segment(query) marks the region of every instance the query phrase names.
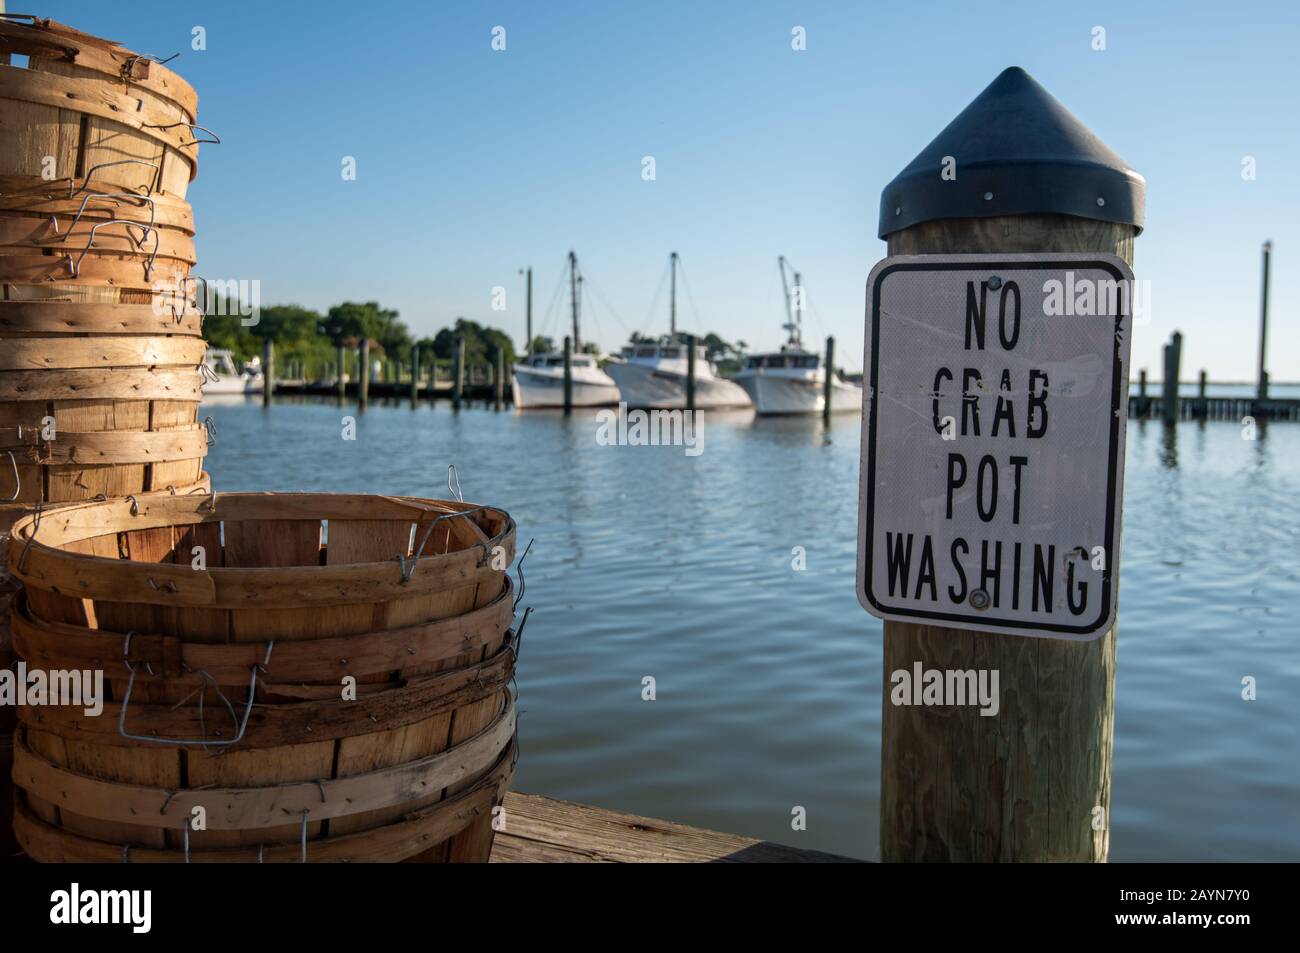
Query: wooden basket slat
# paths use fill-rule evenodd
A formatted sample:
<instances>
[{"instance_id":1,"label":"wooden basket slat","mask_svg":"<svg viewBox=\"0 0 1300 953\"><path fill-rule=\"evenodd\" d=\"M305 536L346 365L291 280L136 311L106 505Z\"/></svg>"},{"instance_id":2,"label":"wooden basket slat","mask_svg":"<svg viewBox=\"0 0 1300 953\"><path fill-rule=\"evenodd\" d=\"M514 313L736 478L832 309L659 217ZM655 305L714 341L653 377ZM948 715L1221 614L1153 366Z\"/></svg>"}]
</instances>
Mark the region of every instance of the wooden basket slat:
<instances>
[{"instance_id":1,"label":"wooden basket slat","mask_svg":"<svg viewBox=\"0 0 1300 953\"><path fill-rule=\"evenodd\" d=\"M512 752L505 754L489 774L470 789L431 808L413 812L397 823L365 831L308 842L306 862L320 863L398 862L436 842L445 841L472 821L489 815L512 779ZM18 803L15 814L15 834L24 851L38 862L141 863L301 863L302 849L298 843L260 844L244 848L212 849L201 846L206 840L205 833L193 833L188 858L182 850L140 847L127 842L110 842L74 835L39 816L27 805Z\"/></svg>"},{"instance_id":2,"label":"wooden basket slat","mask_svg":"<svg viewBox=\"0 0 1300 953\"><path fill-rule=\"evenodd\" d=\"M192 236L195 231L192 209L189 203L167 192L155 191L132 198L125 194L136 190L113 186L99 188L92 179L88 185L83 177L62 176L48 181L37 176L0 173L0 216L22 219L57 217L61 228L77 220L96 222L110 220L128 221L181 231ZM25 126L28 138L40 132ZM17 129L16 133L23 134L23 129Z\"/></svg>"},{"instance_id":3,"label":"wooden basket slat","mask_svg":"<svg viewBox=\"0 0 1300 953\"><path fill-rule=\"evenodd\" d=\"M178 259L192 266L197 259L193 234L181 229L125 220L94 220L83 216L78 222L71 219L59 221L56 216L0 215L0 255L13 256L52 253L56 255L78 255L87 248L87 258L110 255L150 255L157 249L157 259Z\"/></svg>"},{"instance_id":4,"label":"wooden basket slat","mask_svg":"<svg viewBox=\"0 0 1300 953\"><path fill-rule=\"evenodd\" d=\"M509 703L489 725L441 753L359 775L328 779L332 767L329 762L312 774L316 780L263 785L179 790L105 780L70 770L41 756L20 740L15 740L14 784L45 796L61 809L108 822L178 829L196 806L206 809L208 830L249 832L284 826L285 817L297 820L306 812L310 821L323 820L410 803L413 791L436 791L484 775L510 746L515 730L514 705ZM268 767L276 760L259 752L228 751L217 761L229 772L232 761L243 756ZM325 743L291 746L296 750L333 746ZM247 780L246 764L238 773Z\"/></svg>"},{"instance_id":5,"label":"wooden basket slat","mask_svg":"<svg viewBox=\"0 0 1300 953\"><path fill-rule=\"evenodd\" d=\"M159 287L173 287L189 275L190 264L178 259L156 258L149 270L150 254L125 255L109 257L88 253L82 258L78 249L61 256L19 255L0 257L0 283L16 285L55 284L61 286L106 285L154 294Z\"/></svg>"},{"instance_id":6,"label":"wooden basket slat","mask_svg":"<svg viewBox=\"0 0 1300 953\"><path fill-rule=\"evenodd\" d=\"M0 371L90 368L150 367L160 365L185 365L196 367L203 362L207 346L201 337L190 336L96 335L91 337L7 338L0 337Z\"/></svg>"},{"instance_id":7,"label":"wooden basket slat","mask_svg":"<svg viewBox=\"0 0 1300 953\"><path fill-rule=\"evenodd\" d=\"M0 401L129 400L186 400L198 402L202 395L202 377L196 365L181 366L148 366L117 368L89 368L61 370L0 372Z\"/></svg>"},{"instance_id":8,"label":"wooden basket slat","mask_svg":"<svg viewBox=\"0 0 1300 953\"><path fill-rule=\"evenodd\" d=\"M388 684L377 691L360 693L356 701L343 701L335 688L324 698L256 705L252 711L244 738L230 750L255 750L373 734L378 723L396 729L420 723L436 713L447 712L498 694L509 682L514 670L513 653L504 649L484 663ZM127 718L129 734L159 738L229 740L232 730L227 713L212 706L202 718L196 705L140 703L134 690ZM151 745L119 733L120 702L106 702L101 715L89 716L74 706L22 707L19 719L35 729L96 744L135 748ZM19 653L31 665L53 666L23 646ZM249 683L246 672L243 686L228 693L237 701ZM200 751L203 745L186 744L179 746ZM118 649L124 640L117 638Z\"/></svg>"},{"instance_id":9,"label":"wooden basket slat","mask_svg":"<svg viewBox=\"0 0 1300 953\"><path fill-rule=\"evenodd\" d=\"M41 19L32 24L0 20L0 52L23 54L41 60L52 59L66 61L121 85L125 89L142 88L177 105L193 120L197 110L197 95L192 86L165 65L148 60L114 42L95 37L56 21Z\"/></svg>"},{"instance_id":10,"label":"wooden basket slat","mask_svg":"<svg viewBox=\"0 0 1300 953\"><path fill-rule=\"evenodd\" d=\"M148 101L137 92L124 92L121 88L97 78L63 76L54 72L0 65L0 119L11 101L57 108L66 113L82 114L112 121L126 132L151 140L166 148L176 150L192 163L197 164L198 148L193 142L193 131L186 126L174 126L178 119L176 114L160 106L154 96ZM40 158L22 157L7 149L0 149L0 158L9 174L40 174ZM18 158L22 164L12 165L13 158Z\"/></svg>"},{"instance_id":11,"label":"wooden basket slat","mask_svg":"<svg viewBox=\"0 0 1300 953\"><path fill-rule=\"evenodd\" d=\"M11 339L16 336L84 335L180 335L201 337L203 313L192 309L181 311L178 316L168 305L136 304L101 305L55 301L0 301L0 338Z\"/></svg>"},{"instance_id":12,"label":"wooden basket slat","mask_svg":"<svg viewBox=\"0 0 1300 953\"><path fill-rule=\"evenodd\" d=\"M308 643L278 642L265 665L264 677L273 682L329 682L336 685L346 675L360 676L388 673L407 678L428 674L422 666L479 651L495 652L492 648L504 640L513 615L513 589L507 578L499 596L488 604L460 615L389 629L318 639ZM28 611L21 597L13 609L14 639L24 650L24 657L39 659L50 668L103 668L109 678L126 678L129 672L122 660L123 636L128 630L133 632L131 660L151 666L153 674L141 675L141 680L182 678L188 671L204 670L220 685L241 686L247 683L249 667L267 658L267 641L222 644L196 643L183 635L156 633L147 628L107 629L101 617L99 630L45 620Z\"/></svg>"}]
</instances>

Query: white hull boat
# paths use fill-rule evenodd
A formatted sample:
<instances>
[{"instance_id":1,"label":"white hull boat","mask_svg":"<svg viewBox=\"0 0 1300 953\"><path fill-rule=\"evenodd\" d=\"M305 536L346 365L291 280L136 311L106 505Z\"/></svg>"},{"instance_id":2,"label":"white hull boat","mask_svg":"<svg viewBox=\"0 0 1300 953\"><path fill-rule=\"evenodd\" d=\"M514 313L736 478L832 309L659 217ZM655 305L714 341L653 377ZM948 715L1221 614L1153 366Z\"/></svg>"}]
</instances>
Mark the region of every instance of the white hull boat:
<instances>
[{"instance_id":1,"label":"white hull boat","mask_svg":"<svg viewBox=\"0 0 1300 953\"><path fill-rule=\"evenodd\" d=\"M618 386L622 400L630 408L661 409L685 409L687 401L688 360L685 347L676 345L642 345L629 347L620 358L613 358L605 369ZM708 360L705 348L697 345L694 403L697 409L711 409L748 407L751 401L744 389L733 382L719 376Z\"/></svg>"},{"instance_id":2,"label":"white hull boat","mask_svg":"<svg viewBox=\"0 0 1300 953\"><path fill-rule=\"evenodd\" d=\"M629 408L650 409L686 409L690 358L688 339L677 333L677 278L679 255L673 251L669 257L668 271L671 276L671 289L669 303L669 335L659 344L650 339L634 339L618 357L611 358L605 369L618 385L622 400ZM694 405L696 409L748 408L750 401L744 390L736 384L718 375L704 345L695 344Z\"/></svg>"},{"instance_id":3,"label":"white hull boat","mask_svg":"<svg viewBox=\"0 0 1300 953\"><path fill-rule=\"evenodd\" d=\"M795 271L793 292L787 281L787 262L782 256L778 261L785 298L788 339L779 351L748 356L741 371L736 376L736 383L744 388L759 415L790 415L821 414L825 411L827 369L822 355L805 350L802 345L802 319L805 295L801 276ZM831 412L860 412L863 398L863 388L843 380L831 367Z\"/></svg>"},{"instance_id":4,"label":"white hull boat","mask_svg":"<svg viewBox=\"0 0 1300 953\"><path fill-rule=\"evenodd\" d=\"M514 405L520 409L564 407L564 374L562 354L536 355L513 368L512 389ZM574 355L572 359L572 404L576 407L592 407L616 405L620 399L620 390L612 378L597 366L595 358L590 355Z\"/></svg>"},{"instance_id":5,"label":"white hull boat","mask_svg":"<svg viewBox=\"0 0 1300 953\"><path fill-rule=\"evenodd\" d=\"M568 271L571 293L573 351L571 357L572 407L595 407L616 405L620 399L619 389L613 379L601 369L596 356L582 350L579 317L582 279L575 252L570 251L568 258ZM524 361L513 366L512 389L514 406L519 409L564 407L564 353L532 354Z\"/></svg>"},{"instance_id":6,"label":"white hull boat","mask_svg":"<svg viewBox=\"0 0 1300 953\"><path fill-rule=\"evenodd\" d=\"M260 368L256 367L237 368L232 351L221 349L208 349L205 355L202 376L202 393L203 397L254 394L262 393L264 387L264 380Z\"/></svg>"},{"instance_id":7,"label":"white hull boat","mask_svg":"<svg viewBox=\"0 0 1300 953\"><path fill-rule=\"evenodd\" d=\"M825 406L825 376L821 366L799 374L786 373L779 369L747 368L737 375L737 383L743 387L753 403L758 415L822 414ZM838 379L832 382L832 413L861 411L863 393L861 388ZM808 355L815 358L819 355Z\"/></svg>"}]
</instances>

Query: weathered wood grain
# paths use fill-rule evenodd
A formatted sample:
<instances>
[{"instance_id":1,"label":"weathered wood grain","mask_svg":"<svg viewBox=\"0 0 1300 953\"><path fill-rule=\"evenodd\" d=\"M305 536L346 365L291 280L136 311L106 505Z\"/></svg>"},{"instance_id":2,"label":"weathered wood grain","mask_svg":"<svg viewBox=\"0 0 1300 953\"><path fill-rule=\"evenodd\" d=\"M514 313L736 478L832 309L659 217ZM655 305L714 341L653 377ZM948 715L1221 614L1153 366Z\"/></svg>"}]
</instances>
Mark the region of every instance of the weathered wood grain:
<instances>
[{"instance_id":1,"label":"weathered wood grain","mask_svg":"<svg viewBox=\"0 0 1300 953\"><path fill-rule=\"evenodd\" d=\"M646 862L669 863L695 862L752 863L856 863L853 859L690 826L533 795L511 792L506 795L503 806L504 828L497 832L491 858L491 862L597 862L629 863Z\"/></svg>"}]
</instances>

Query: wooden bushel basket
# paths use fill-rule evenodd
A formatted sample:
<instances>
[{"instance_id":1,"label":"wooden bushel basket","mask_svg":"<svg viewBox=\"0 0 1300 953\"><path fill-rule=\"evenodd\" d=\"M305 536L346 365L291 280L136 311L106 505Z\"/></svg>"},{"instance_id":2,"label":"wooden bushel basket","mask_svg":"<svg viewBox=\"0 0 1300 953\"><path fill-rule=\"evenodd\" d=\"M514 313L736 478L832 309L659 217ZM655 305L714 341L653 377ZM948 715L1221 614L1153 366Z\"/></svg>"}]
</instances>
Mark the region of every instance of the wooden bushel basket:
<instances>
[{"instance_id":1,"label":"wooden bushel basket","mask_svg":"<svg viewBox=\"0 0 1300 953\"><path fill-rule=\"evenodd\" d=\"M0 590L8 581L7 540L13 526L22 517L32 514L34 510L34 504L0 502ZM135 499L148 499L158 495L166 495L211 494L211 476L204 470L197 480L191 483L169 485L153 491L145 491L134 495ZM45 513L64 505L74 505L76 501L72 503L41 504ZM7 459L0 461L0 466L8 466ZM8 615L7 609L3 614L7 623ZM0 708L0 718L4 714Z\"/></svg>"},{"instance_id":2,"label":"wooden bushel basket","mask_svg":"<svg viewBox=\"0 0 1300 953\"><path fill-rule=\"evenodd\" d=\"M18 521L8 544L12 572L26 587L12 614L14 653L33 669L102 671L108 697L98 717L75 706L23 706L14 745L15 833L24 851L37 861L170 862L487 861L492 846L493 814L511 779L515 754L512 679L516 652L513 588L505 571L514 556L515 524L504 510L451 501L362 495L236 493L79 503Z\"/></svg>"},{"instance_id":3,"label":"wooden bushel basket","mask_svg":"<svg viewBox=\"0 0 1300 953\"><path fill-rule=\"evenodd\" d=\"M0 174L94 181L118 191L144 189L184 199L189 182L196 176L198 144L217 141L195 124L198 100L192 87L153 57L135 53L116 43L86 34L53 21L14 14L0 16L0 104ZM28 57L27 67L8 65L13 54Z\"/></svg>"},{"instance_id":4,"label":"wooden bushel basket","mask_svg":"<svg viewBox=\"0 0 1300 953\"><path fill-rule=\"evenodd\" d=\"M12 821L14 810L11 771L13 760L14 708L0 705L0 863L17 859L20 855L13 837ZM34 512L30 504L0 503L0 670L12 665L12 638L10 624L10 604L15 584L8 572L7 549L6 543L13 524L19 519ZM167 487L154 492L167 495L201 493L207 496L210 492L210 476L204 471L193 484ZM145 492L136 497L146 499L153 496L153 492Z\"/></svg>"},{"instance_id":5,"label":"wooden bushel basket","mask_svg":"<svg viewBox=\"0 0 1300 953\"><path fill-rule=\"evenodd\" d=\"M148 304L182 286L195 260L193 213L188 203L161 192L131 189L90 179L46 181L32 177L0 174L0 288L6 301L53 300L99 304Z\"/></svg>"},{"instance_id":6,"label":"wooden bushel basket","mask_svg":"<svg viewBox=\"0 0 1300 953\"><path fill-rule=\"evenodd\" d=\"M210 436L198 419L205 348L199 312L144 304L95 304L45 300L41 301L0 301L0 500L25 504L65 502L191 486L199 479Z\"/></svg>"}]
</instances>

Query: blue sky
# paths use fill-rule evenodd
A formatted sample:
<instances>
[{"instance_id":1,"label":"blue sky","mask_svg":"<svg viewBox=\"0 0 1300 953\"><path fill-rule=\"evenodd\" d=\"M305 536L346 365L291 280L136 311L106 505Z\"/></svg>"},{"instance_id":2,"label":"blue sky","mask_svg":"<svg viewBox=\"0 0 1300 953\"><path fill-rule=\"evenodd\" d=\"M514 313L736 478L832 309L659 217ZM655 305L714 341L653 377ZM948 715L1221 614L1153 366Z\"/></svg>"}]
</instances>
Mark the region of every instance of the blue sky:
<instances>
[{"instance_id":1,"label":"blue sky","mask_svg":"<svg viewBox=\"0 0 1300 953\"><path fill-rule=\"evenodd\" d=\"M199 89L201 122L221 134L223 145L204 148L191 195L197 220L201 275L261 280L263 302L326 307L343 299L377 300L397 309L416 332L428 335L462 315L505 328L523 341L523 265L535 268L535 328L562 333L560 313L543 320L570 246L594 285L585 334L612 350L633 330L667 331L666 293L649 313L670 250L679 251L693 299L680 302L681 325L766 347L780 343L783 308L775 258L784 253L803 273L810 303L809 338L835 334L842 363L861 367L865 276L885 250L875 231L880 189L1006 65L1024 66L1148 180L1147 230L1137 243L1136 275L1151 281L1153 320L1135 336L1133 365L1159 377L1159 348L1175 328L1184 332L1184 379L1205 367L1213 379L1253 379L1257 348L1260 243L1270 237L1275 246L1269 362L1274 380L1300 380L1300 65L1300 8L1290 2L1204 3L529 2L54 2L38 12L151 54L183 53L172 65ZM807 51L791 51L791 27L806 28ZM507 288L508 311L491 310L493 287ZM345 154L357 157L357 181L339 175ZM507 50L491 51L491 29L506 27ZM207 50L189 49L194 25L206 28ZM640 178L644 155L656 157L656 182ZM1258 179L1243 182L1240 162L1254 155ZM1091 30L1106 28L1107 50L1091 49Z\"/></svg>"}]
</instances>

